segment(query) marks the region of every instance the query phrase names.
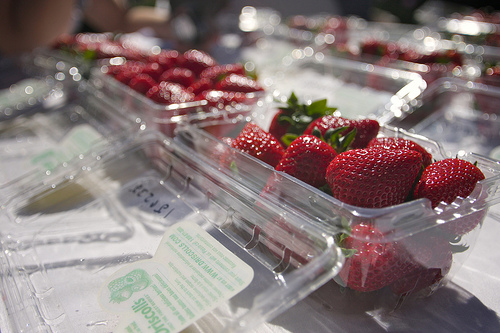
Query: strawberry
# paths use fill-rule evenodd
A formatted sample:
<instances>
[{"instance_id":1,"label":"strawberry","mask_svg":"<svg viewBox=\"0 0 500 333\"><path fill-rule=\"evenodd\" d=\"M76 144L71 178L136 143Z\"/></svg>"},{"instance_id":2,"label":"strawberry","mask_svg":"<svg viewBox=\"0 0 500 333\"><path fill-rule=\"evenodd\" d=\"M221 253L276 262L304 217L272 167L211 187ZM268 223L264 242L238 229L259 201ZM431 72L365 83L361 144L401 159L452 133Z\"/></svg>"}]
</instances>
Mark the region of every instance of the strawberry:
<instances>
[{"instance_id":1,"label":"strawberry","mask_svg":"<svg viewBox=\"0 0 500 333\"><path fill-rule=\"evenodd\" d=\"M303 135L295 139L286 150L278 165L276 166L276 170L285 172L303 181L312 186L319 188L326 184L325 174L328 166L337 153L329 144L317 137L312 135Z\"/></svg>"},{"instance_id":2,"label":"strawberry","mask_svg":"<svg viewBox=\"0 0 500 333\"><path fill-rule=\"evenodd\" d=\"M227 105L241 104L247 102L247 97L245 93L239 92L224 91L212 89L208 89L196 96L196 100L206 100L209 106L212 106L222 108Z\"/></svg>"},{"instance_id":3,"label":"strawberry","mask_svg":"<svg viewBox=\"0 0 500 333\"><path fill-rule=\"evenodd\" d=\"M485 179L485 177L481 170L474 164L465 160L457 158L448 158L433 163L424 170L421 177L416 186L413 194L415 199L422 198L426 198L430 200L433 208L437 207L439 203L444 202L450 204L459 197L465 198L471 194L475 187L478 181ZM465 216L441 225L441 228L450 233L456 235L462 235L474 229L482 220L484 216L484 212L477 212L469 216Z\"/></svg>"},{"instance_id":4,"label":"strawberry","mask_svg":"<svg viewBox=\"0 0 500 333\"><path fill-rule=\"evenodd\" d=\"M328 107L326 99L314 101L310 105L300 104L296 95L292 92L290 96L287 100L286 106L281 106L270 123L269 132L277 138L281 142L284 147L288 146L293 140L303 133L309 124L314 120L328 114L331 115L337 109L332 107Z\"/></svg>"},{"instance_id":5,"label":"strawberry","mask_svg":"<svg viewBox=\"0 0 500 333\"><path fill-rule=\"evenodd\" d=\"M402 277L409 273L405 260L399 255L396 243L386 241L383 233L372 224L362 223L353 227L349 235L343 234L337 239L340 246L346 254L346 259L344 265L339 273L339 277L346 286L356 291L367 292L378 290L390 285Z\"/></svg>"},{"instance_id":6,"label":"strawberry","mask_svg":"<svg viewBox=\"0 0 500 333\"><path fill-rule=\"evenodd\" d=\"M195 82L196 78L194 74L190 69L177 67L173 68L167 70L160 75L158 82L166 81L180 84L186 88Z\"/></svg>"},{"instance_id":7,"label":"strawberry","mask_svg":"<svg viewBox=\"0 0 500 333\"><path fill-rule=\"evenodd\" d=\"M147 74L142 73L132 78L129 82L129 87L138 92L145 95L148 91L152 87L157 85L157 82Z\"/></svg>"},{"instance_id":8,"label":"strawberry","mask_svg":"<svg viewBox=\"0 0 500 333\"><path fill-rule=\"evenodd\" d=\"M163 71L164 71L176 66L180 57L179 52L175 50L165 50L165 49L158 53L154 53L150 54L147 58L148 63L157 63L162 67Z\"/></svg>"},{"instance_id":9,"label":"strawberry","mask_svg":"<svg viewBox=\"0 0 500 333\"><path fill-rule=\"evenodd\" d=\"M425 169L415 189L414 194L414 199L423 198L428 198L431 202L433 209L441 202L452 203L458 197L466 197L470 195L475 187L477 182L485 178L481 170L472 163L462 159L456 158L448 158L433 163Z\"/></svg>"},{"instance_id":10,"label":"strawberry","mask_svg":"<svg viewBox=\"0 0 500 333\"><path fill-rule=\"evenodd\" d=\"M432 160L432 155L426 150L421 146L415 142L411 140L400 137L381 137L379 138L375 138L370 141L367 146L369 148L374 148L397 149L408 149L413 150L419 152L422 156L422 163L424 168L431 164Z\"/></svg>"},{"instance_id":11,"label":"strawberry","mask_svg":"<svg viewBox=\"0 0 500 333\"><path fill-rule=\"evenodd\" d=\"M199 78L206 78L210 80L215 83L215 82L219 81L226 76L232 74L236 74L245 75L245 70L242 64L236 63L232 64L227 64L215 65L205 69L200 73Z\"/></svg>"},{"instance_id":12,"label":"strawberry","mask_svg":"<svg viewBox=\"0 0 500 333\"><path fill-rule=\"evenodd\" d=\"M347 127L344 134L353 130L356 129L356 135L352 144L351 148L355 149L358 148L365 148L371 140L377 136L380 128L378 121L371 119L350 119L332 115L326 115L311 122L304 132L304 134L312 134L316 127L324 137L327 130L342 127Z\"/></svg>"},{"instance_id":13,"label":"strawberry","mask_svg":"<svg viewBox=\"0 0 500 333\"><path fill-rule=\"evenodd\" d=\"M190 93L181 85L176 83L168 82L164 81L150 88L146 94L146 96L155 102L161 104L169 104L189 102L194 100L194 95Z\"/></svg>"},{"instance_id":14,"label":"strawberry","mask_svg":"<svg viewBox=\"0 0 500 333\"><path fill-rule=\"evenodd\" d=\"M396 294L405 294L416 293L424 289L432 286L442 281L443 279L450 271L453 259L452 248L447 239L437 234L431 234L425 233L406 238L398 242L399 253L406 253L410 266L409 272L393 283L391 290Z\"/></svg>"},{"instance_id":15,"label":"strawberry","mask_svg":"<svg viewBox=\"0 0 500 333\"><path fill-rule=\"evenodd\" d=\"M211 80L207 78L202 78L198 80L189 85L187 89L190 92L196 95L198 95L204 91L208 90L213 88L213 84Z\"/></svg>"},{"instance_id":16,"label":"strawberry","mask_svg":"<svg viewBox=\"0 0 500 333\"><path fill-rule=\"evenodd\" d=\"M216 61L213 57L206 53L206 52L194 49L192 49L183 53L179 60L179 66L189 69L198 77L204 69L217 65Z\"/></svg>"},{"instance_id":17,"label":"strawberry","mask_svg":"<svg viewBox=\"0 0 500 333\"><path fill-rule=\"evenodd\" d=\"M409 193L418 174L422 161L421 155L417 152L410 150L392 150L377 148L355 149L338 154L331 162L326 173L326 179L333 196L343 202L360 207L377 208L399 204L404 202Z\"/></svg>"},{"instance_id":18,"label":"strawberry","mask_svg":"<svg viewBox=\"0 0 500 333\"><path fill-rule=\"evenodd\" d=\"M256 124L249 121L244 127L240 133L234 139L231 144L232 147L238 149L255 157L275 168L284 154L284 149L272 135L265 131Z\"/></svg>"},{"instance_id":19,"label":"strawberry","mask_svg":"<svg viewBox=\"0 0 500 333\"><path fill-rule=\"evenodd\" d=\"M264 91L264 89L258 82L251 78L244 75L236 74L230 74L218 82L215 87L217 90L234 91L248 93L253 92Z\"/></svg>"},{"instance_id":20,"label":"strawberry","mask_svg":"<svg viewBox=\"0 0 500 333\"><path fill-rule=\"evenodd\" d=\"M128 61L123 64L124 65L117 66L112 69L111 73L114 74L115 79L126 85L128 85L131 79L141 73L144 68L144 64L142 62Z\"/></svg>"},{"instance_id":21,"label":"strawberry","mask_svg":"<svg viewBox=\"0 0 500 333\"><path fill-rule=\"evenodd\" d=\"M149 62L151 63L146 63L142 71L142 73L147 74L153 78L156 82L160 82L159 80L161 75L164 71L162 65L161 67L159 63L153 62Z\"/></svg>"}]
</instances>

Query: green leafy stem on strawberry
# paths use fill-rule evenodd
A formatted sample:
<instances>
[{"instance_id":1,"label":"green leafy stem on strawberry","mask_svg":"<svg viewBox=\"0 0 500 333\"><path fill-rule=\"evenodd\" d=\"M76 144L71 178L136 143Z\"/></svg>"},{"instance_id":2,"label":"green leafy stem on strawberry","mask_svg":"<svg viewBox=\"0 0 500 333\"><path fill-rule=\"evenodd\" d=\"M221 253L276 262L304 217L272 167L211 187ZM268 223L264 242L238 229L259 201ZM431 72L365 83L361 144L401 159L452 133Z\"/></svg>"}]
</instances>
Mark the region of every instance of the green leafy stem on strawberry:
<instances>
[{"instance_id":1,"label":"green leafy stem on strawberry","mask_svg":"<svg viewBox=\"0 0 500 333\"><path fill-rule=\"evenodd\" d=\"M272 119L268 132L281 142L284 147L286 147L297 137L302 134L312 121L325 115L332 115L338 108L328 106L326 99L317 100L309 104L304 104L300 103L295 93L292 92L285 105L280 107L278 111Z\"/></svg>"}]
</instances>

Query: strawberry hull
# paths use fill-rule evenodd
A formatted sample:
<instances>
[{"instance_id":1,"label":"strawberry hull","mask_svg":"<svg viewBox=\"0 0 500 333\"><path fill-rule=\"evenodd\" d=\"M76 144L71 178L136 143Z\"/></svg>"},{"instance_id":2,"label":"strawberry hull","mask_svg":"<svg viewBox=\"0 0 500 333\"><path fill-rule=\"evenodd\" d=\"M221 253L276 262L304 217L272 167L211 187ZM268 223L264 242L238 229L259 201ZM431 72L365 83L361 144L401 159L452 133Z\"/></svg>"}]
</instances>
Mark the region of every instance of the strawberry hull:
<instances>
[{"instance_id":1,"label":"strawberry hull","mask_svg":"<svg viewBox=\"0 0 500 333\"><path fill-rule=\"evenodd\" d=\"M429 199L418 199L383 208L361 208L341 202L330 195L291 176L278 171L254 158L229 147L211 133L223 133L214 130L217 126L217 119L208 120L210 133L205 131L203 121L192 124L183 121L178 128L176 138L189 149L196 151L205 162L213 165L225 174L272 203L282 207L284 214L295 214L312 220L326 232L334 236L345 257L345 264L338 276L333 279L338 288L345 288L350 291L342 296L351 295L384 311L391 311L420 297L431 295L450 281L467 258L479 233L488 208L500 201L500 164L494 160L474 153L462 154L460 158L476 163L486 178L478 182L472 193L467 198L458 198L450 204L440 203L434 210ZM412 134L402 129L382 125L378 137L400 137L412 140L421 146L438 161L447 157L440 144L423 136ZM283 235L284 231L270 230L278 236L270 238L275 240L277 253L288 253L298 266L307 256L300 252L289 251L288 243L292 244L293 240ZM248 118L240 123L233 121L229 124L223 121L218 122L225 130L222 136L226 137L239 133ZM222 163L211 154L209 148L216 145L231 156L231 162ZM353 231L364 225L375 229L378 236L372 237ZM374 254L358 260L355 255L368 250ZM414 244L424 244L421 240L437 240L419 247ZM453 230L466 230L458 235ZM253 121L259 122L259 117L254 117Z\"/></svg>"}]
</instances>

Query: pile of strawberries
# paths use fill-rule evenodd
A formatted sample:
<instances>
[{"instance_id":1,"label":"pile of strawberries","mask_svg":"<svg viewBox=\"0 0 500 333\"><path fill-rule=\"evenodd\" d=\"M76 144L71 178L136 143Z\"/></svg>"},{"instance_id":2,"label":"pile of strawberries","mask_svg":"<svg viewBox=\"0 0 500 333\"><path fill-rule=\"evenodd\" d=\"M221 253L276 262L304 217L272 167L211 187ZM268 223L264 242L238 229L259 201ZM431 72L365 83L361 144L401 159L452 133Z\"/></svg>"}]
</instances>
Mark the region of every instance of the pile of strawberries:
<instances>
[{"instance_id":1,"label":"pile of strawberries","mask_svg":"<svg viewBox=\"0 0 500 333\"><path fill-rule=\"evenodd\" d=\"M264 91L263 87L254 79L247 74L242 64L237 63L229 64L218 64L212 56L200 50L192 49L183 53L173 50L163 50L159 53L145 55L143 59L126 61L123 65L108 66L108 74L112 76L117 80L149 98L159 104L172 104L206 100L208 105L220 107L227 105L245 103L250 99L246 94Z\"/></svg>"},{"instance_id":2,"label":"pile of strawberries","mask_svg":"<svg viewBox=\"0 0 500 333\"><path fill-rule=\"evenodd\" d=\"M254 100L247 94L264 91L263 87L250 75L241 63L220 64L209 54L200 50L192 49L182 53L175 50L162 49L158 52L146 52L117 39L111 34L99 34L83 33L62 36L52 47L90 61L119 57L127 60L121 65L108 66L107 74L141 94L160 104L174 104L204 100L209 106L222 107L229 105L247 103Z\"/></svg>"},{"instance_id":3,"label":"pile of strawberries","mask_svg":"<svg viewBox=\"0 0 500 333\"><path fill-rule=\"evenodd\" d=\"M123 57L132 60L141 60L143 57L143 51L120 40L112 33L78 33L76 34L63 34L53 43L52 48L63 52L86 61L92 61L117 57Z\"/></svg>"},{"instance_id":4,"label":"pile of strawberries","mask_svg":"<svg viewBox=\"0 0 500 333\"><path fill-rule=\"evenodd\" d=\"M349 119L334 115L335 109L327 107L325 99L308 105L299 104L293 92L287 106L280 109L272 121L269 131L264 130L254 123L248 123L234 139L224 138L224 142L269 164L277 170L291 175L314 187L321 189L341 201L350 205L367 208L383 208L422 198L429 199L433 208L444 202L450 204L459 197L466 197L473 191L477 182L485 177L478 167L463 159L451 158L435 161L428 151L412 140L400 137L379 137L380 124L374 119ZM339 276L343 285L358 291L374 291L389 286L397 294L409 294L438 284L449 272L452 262L452 253L458 249L453 243L461 236L473 230L484 218L483 211L441 225L437 228L399 241L387 241L387 236L372 223L365 222L349 227L350 231L337 236L337 241L346 254L346 262Z\"/></svg>"}]
</instances>

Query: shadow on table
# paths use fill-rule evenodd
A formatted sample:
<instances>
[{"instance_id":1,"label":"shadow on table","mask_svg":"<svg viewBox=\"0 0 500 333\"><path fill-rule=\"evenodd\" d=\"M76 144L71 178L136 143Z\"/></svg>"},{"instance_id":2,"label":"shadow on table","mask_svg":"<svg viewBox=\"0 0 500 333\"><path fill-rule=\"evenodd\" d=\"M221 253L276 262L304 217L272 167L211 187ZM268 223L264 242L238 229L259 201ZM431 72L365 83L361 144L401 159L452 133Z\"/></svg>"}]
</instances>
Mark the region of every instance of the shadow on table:
<instances>
[{"instance_id":1,"label":"shadow on table","mask_svg":"<svg viewBox=\"0 0 500 333\"><path fill-rule=\"evenodd\" d=\"M390 312L381 310L371 305L370 299L362 298L341 292L337 283L331 282L325 285L286 312L276 318L271 323L293 332L313 332L317 333L328 332L346 332L350 333L363 332L419 332L434 333L456 332L479 333L500 332L500 320L495 311L487 307L477 298L459 286L451 283L435 292L431 297L415 300L402 305L399 309Z\"/></svg>"}]
</instances>

